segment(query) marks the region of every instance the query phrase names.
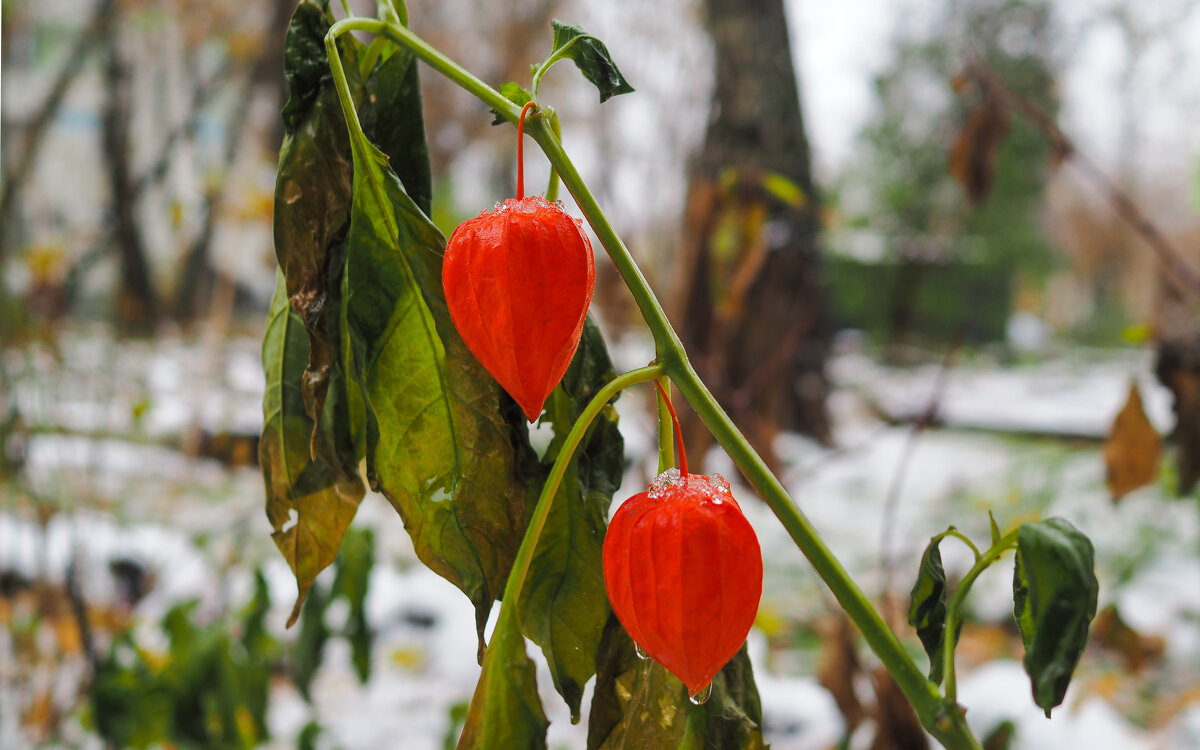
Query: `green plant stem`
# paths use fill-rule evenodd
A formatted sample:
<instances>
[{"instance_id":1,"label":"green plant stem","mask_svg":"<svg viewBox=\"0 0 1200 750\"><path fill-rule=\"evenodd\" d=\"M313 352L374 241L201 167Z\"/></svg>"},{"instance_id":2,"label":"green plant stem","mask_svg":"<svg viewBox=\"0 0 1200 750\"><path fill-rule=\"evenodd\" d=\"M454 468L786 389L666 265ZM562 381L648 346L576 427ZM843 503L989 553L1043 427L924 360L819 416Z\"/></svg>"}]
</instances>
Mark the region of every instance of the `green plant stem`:
<instances>
[{"instance_id":1,"label":"green plant stem","mask_svg":"<svg viewBox=\"0 0 1200 750\"><path fill-rule=\"evenodd\" d=\"M780 483L705 386L690 363L683 346L649 284L543 117L526 126L526 130L537 142L591 226L627 286L655 341L658 365L651 378L667 374L728 454L763 498L838 601L912 705L924 727L946 747L955 750L981 750L966 724L963 709L942 698L936 687L915 664L892 631L826 545ZM328 40L353 29L380 34L411 50L419 58L515 125L521 109L403 26L365 18L349 18L335 23L327 36L327 47L333 50ZM527 569L532 551L526 548L535 532L523 540L514 571ZM537 514L549 511L544 492L531 523L531 533Z\"/></svg>"},{"instance_id":2,"label":"green plant stem","mask_svg":"<svg viewBox=\"0 0 1200 750\"><path fill-rule=\"evenodd\" d=\"M554 202L558 200L559 182L557 173L551 166L548 184L545 194L545 199L550 202ZM557 111L548 107L543 110L547 119L549 120L550 128L556 139L561 140L561 126Z\"/></svg>"},{"instance_id":3,"label":"green plant stem","mask_svg":"<svg viewBox=\"0 0 1200 750\"><path fill-rule=\"evenodd\" d=\"M966 536L957 530L955 527L951 526L947 531L942 534L940 538L951 536L960 540L972 550L976 563L980 560L982 556L980 551L976 545Z\"/></svg>"},{"instance_id":4,"label":"green plant stem","mask_svg":"<svg viewBox=\"0 0 1200 750\"><path fill-rule=\"evenodd\" d=\"M524 583L539 539L549 514L555 496L571 460L591 423L613 397L623 389L658 378L663 374L663 368L656 364L637 369L620 375L600 389L588 404L569 432L545 482L536 504L527 530L518 551L505 588L504 597L505 607L519 603Z\"/></svg>"},{"instance_id":5,"label":"green plant stem","mask_svg":"<svg viewBox=\"0 0 1200 750\"><path fill-rule=\"evenodd\" d=\"M656 405L658 428L658 453L659 457L658 472L660 475L674 464L673 424L664 397L656 390ZM670 393L670 377L662 376L659 381L665 391Z\"/></svg>"},{"instance_id":6,"label":"green plant stem","mask_svg":"<svg viewBox=\"0 0 1200 750\"><path fill-rule=\"evenodd\" d=\"M971 587L980 574L1005 552L1016 547L1018 531L1014 530L1000 539L981 555L973 544L968 543L976 553L976 562L963 578L957 586L947 605L943 646L943 668L944 690L946 699L951 702L956 701L956 674L954 656L956 636L962 617L962 606ZM965 540L963 536L952 530L947 533Z\"/></svg>"}]
</instances>

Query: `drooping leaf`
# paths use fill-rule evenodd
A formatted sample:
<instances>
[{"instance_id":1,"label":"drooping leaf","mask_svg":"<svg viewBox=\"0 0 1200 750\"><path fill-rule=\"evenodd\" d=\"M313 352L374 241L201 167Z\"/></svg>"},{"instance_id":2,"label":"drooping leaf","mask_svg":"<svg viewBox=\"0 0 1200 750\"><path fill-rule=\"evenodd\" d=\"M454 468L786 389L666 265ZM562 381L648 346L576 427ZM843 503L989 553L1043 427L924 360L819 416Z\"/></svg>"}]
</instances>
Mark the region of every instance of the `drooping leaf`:
<instances>
[{"instance_id":1,"label":"drooping leaf","mask_svg":"<svg viewBox=\"0 0 1200 750\"><path fill-rule=\"evenodd\" d=\"M398 48L384 37L379 36L387 43L381 61L366 76L363 86L362 104L358 108L361 124L368 138L388 157L391 168L395 171L409 196L423 213L430 216L432 189L428 147L425 136L419 75L415 55L405 48Z\"/></svg>"},{"instance_id":2,"label":"drooping leaf","mask_svg":"<svg viewBox=\"0 0 1200 750\"><path fill-rule=\"evenodd\" d=\"M465 348L448 315L440 278L444 239L408 195L382 153L365 141L354 141L353 148L355 186L347 253L345 293L346 368L353 376L361 403L368 478L373 488L383 493L402 517L421 561L464 591L476 607L477 630L481 634L493 601L501 592L525 526L524 490L515 476L507 426L499 414L498 386Z\"/></svg>"},{"instance_id":3,"label":"drooping leaf","mask_svg":"<svg viewBox=\"0 0 1200 750\"><path fill-rule=\"evenodd\" d=\"M517 748L537 750L546 748L546 732L549 724L543 712L536 684L536 670L528 657L516 607L503 607L484 657L482 673L471 702L457 747L461 750L491 750L495 748Z\"/></svg>"},{"instance_id":4,"label":"drooping leaf","mask_svg":"<svg viewBox=\"0 0 1200 750\"><path fill-rule=\"evenodd\" d=\"M974 206L982 203L990 192L996 169L997 151L1009 129L1009 117L1005 104L991 86L982 84L977 87L981 93L979 100L971 106L951 148L949 167L951 175L962 186L969 205Z\"/></svg>"},{"instance_id":5,"label":"drooping leaf","mask_svg":"<svg viewBox=\"0 0 1200 750\"><path fill-rule=\"evenodd\" d=\"M914 627L930 660L929 678L937 684L941 683L943 672L943 654L946 614L947 584L939 547L942 535L932 537L923 554L917 579L911 592L911 600L907 620Z\"/></svg>"},{"instance_id":6,"label":"drooping leaf","mask_svg":"<svg viewBox=\"0 0 1200 750\"><path fill-rule=\"evenodd\" d=\"M1024 666L1030 677L1034 701L1050 717L1051 709L1062 702L1074 670L1086 645L1089 624L1096 613L1098 585L1095 575L1093 546L1087 537L1064 519L1052 518L1036 523L1025 523L1019 529L1014 581L1014 612L1025 647Z\"/></svg>"},{"instance_id":7,"label":"drooping leaf","mask_svg":"<svg viewBox=\"0 0 1200 750\"><path fill-rule=\"evenodd\" d=\"M287 134L292 135L308 117L324 84L331 80L331 72L326 58L323 38L330 24L328 14L328 0L320 2L301 2L294 13L286 33L284 52L284 75L289 87L289 98L281 112Z\"/></svg>"},{"instance_id":8,"label":"drooping leaf","mask_svg":"<svg viewBox=\"0 0 1200 750\"><path fill-rule=\"evenodd\" d=\"M607 514L613 492L619 487L624 467L624 448L615 410L610 407L598 417L570 464L552 504L529 570L521 602L521 621L526 634L544 650L556 688L571 708L573 721L578 721L583 686L595 671L596 654L610 610L604 585L602 556ZM560 386L551 393L544 419L553 425L555 434L541 466L534 469L538 475L527 480L535 498L568 433L594 394L615 376L599 329L589 317L576 354Z\"/></svg>"},{"instance_id":9,"label":"drooping leaf","mask_svg":"<svg viewBox=\"0 0 1200 750\"><path fill-rule=\"evenodd\" d=\"M299 314L310 339L309 358L301 385L307 415L316 422L323 409L336 351L325 311L331 258L345 237L349 215L351 167L346 129L324 48L324 38L330 23L327 1L319 3L305 0L298 5L289 26L285 44L285 74L290 87L290 97L283 110L285 133L278 166L274 200L273 227L276 256L286 280L287 296L294 310ZM344 37L342 49L351 49L358 43L351 37Z\"/></svg>"},{"instance_id":10,"label":"drooping leaf","mask_svg":"<svg viewBox=\"0 0 1200 750\"><path fill-rule=\"evenodd\" d=\"M601 103L614 96L634 91L633 87L628 83L613 61L605 45L598 39L588 34L579 26L562 23L553 19L553 50L550 57L566 57L573 60L586 79L599 89Z\"/></svg>"},{"instance_id":11,"label":"drooping leaf","mask_svg":"<svg viewBox=\"0 0 1200 750\"><path fill-rule=\"evenodd\" d=\"M269 314L263 345L263 362L267 383L264 399L264 426L258 452L265 482L267 515L273 529L272 537L297 577L298 597L288 625L294 623L306 595L318 573L334 561L343 535L366 491L358 475L310 456L310 436L314 426L305 409L300 383L308 361L308 337L299 316L289 306L280 277ZM336 398L325 401L323 418L344 407L344 400ZM346 419L330 418L330 425L345 425Z\"/></svg>"},{"instance_id":12,"label":"drooping leaf","mask_svg":"<svg viewBox=\"0 0 1200 750\"><path fill-rule=\"evenodd\" d=\"M1114 503L1126 494L1155 480L1158 474L1161 452L1161 440L1157 431L1145 414L1139 390L1135 381L1130 383L1129 394L1125 404L1116 416L1104 447L1107 486Z\"/></svg>"},{"instance_id":13,"label":"drooping leaf","mask_svg":"<svg viewBox=\"0 0 1200 750\"><path fill-rule=\"evenodd\" d=\"M703 705L693 705L687 698L686 689L680 681L655 662L637 658L632 641L613 615L606 625L597 666L597 681L590 715L587 750L615 750L627 748L651 748L667 750L759 750L764 747L761 731L762 718L761 705L746 649L742 649L714 678L709 699Z\"/></svg>"},{"instance_id":14,"label":"drooping leaf","mask_svg":"<svg viewBox=\"0 0 1200 750\"><path fill-rule=\"evenodd\" d=\"M507 99L519 107L522 107L532 99L532 94L527 90L514 81L509 81L501 85L499 92ZM494 117L491 125L499 125L504 123L508 120L496 110L490 109Z\"/></svg>"}]
</instances>

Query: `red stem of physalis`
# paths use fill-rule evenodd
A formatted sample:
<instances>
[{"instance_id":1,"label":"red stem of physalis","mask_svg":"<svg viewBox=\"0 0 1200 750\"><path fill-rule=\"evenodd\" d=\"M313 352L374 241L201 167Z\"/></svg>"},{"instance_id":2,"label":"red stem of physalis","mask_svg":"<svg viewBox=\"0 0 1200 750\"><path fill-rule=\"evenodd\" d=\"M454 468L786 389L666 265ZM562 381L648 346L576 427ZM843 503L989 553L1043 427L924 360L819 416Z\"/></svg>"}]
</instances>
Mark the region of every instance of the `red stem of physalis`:
<instances>
[{"instance_id":1,"label":"red stem of physalis","mask_svg":"<svg viewBox=\"0 0 1200 750\"><path fill-rule=\"evenodd\" d=\"M532 108L536 106L535 102L531 100L524 105L520 113L518 121L518 138L517 161L518 161L517 178L516 199L521 201L524 197L523 158L523 129L526 113Z\"/></svg>"},{"instance_id":2,"label":"red stem of physalis","mask_svg":"<svg viewBox=\"0 0 1200 750\"><path fill-rule=\"evenodd\" d=\"M655 384L664 401L672 420L675 437L675 441L679 455L679 459L678 463L681 476L685 479L689 476L687 465L686 454L684 449L683 440L679 419L673 406L669 395L660 382L655 379Z\"/></svg>"}]
</instances>

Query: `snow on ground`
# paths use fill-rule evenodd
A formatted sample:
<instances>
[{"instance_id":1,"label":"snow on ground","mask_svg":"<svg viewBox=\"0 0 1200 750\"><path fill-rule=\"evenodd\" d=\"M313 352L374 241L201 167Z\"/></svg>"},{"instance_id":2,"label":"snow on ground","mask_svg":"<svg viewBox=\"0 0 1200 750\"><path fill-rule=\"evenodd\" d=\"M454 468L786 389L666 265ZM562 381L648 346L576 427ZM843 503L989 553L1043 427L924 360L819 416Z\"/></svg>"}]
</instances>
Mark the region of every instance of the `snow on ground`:
<instances>
[{"instance_id":1,"label":"snow on ground","mask_svg":"<svg viewBox=\"0 0 1200 750\"><path fill-rule=\"evenodd\" d=\"M35 423L63 428L32 437L26 450L26 480L40 497L59 498L63 509L44 526L7 500L0 508L0 568L60 581L71 559L78 559L86 599L99 604L117 596L107 563L119 555L141 561L154 576L155 588L138 606L138 638L155 646L157 618L174 602L198 597L209 613L247 599L252 567L262 564L272 592L271 625L280 632L296 592L291 574L270 543L257 470L234 470L151 443L199 421L207 430L258 429L262 388L256 340L238 339L224 346L221 367L208 367L202 347L174 339L154 346L122 344L118 357L105 342L82 336L65 345L62 364L36 353L16 363L18 402ZM1101 607L1115 602L1126 622L1144 635L1162 637L1166 654L1161 679L1200 696L1200 521L1196 501L1173 499L1158 485L1136 491L1115 506L1107 497L1098 446L935 429L913 438L909 428L882 425L866 406L873 403L896 415L924 410L938 376L936 366L901 370L885 368L859 353L844 353L830 367L838 390L831 400L839 447L830 450L793 435L780 436L781 478L807 517L870 596L878 594L890 559L890 589L904 602L926 540L952 524L981 543L988 537L988 510L1003 527L1038 517L1062 515L1088 534L1096 545ZM401 523L387 504L374 496L363 503L357 523L375 528L378 561L371 578L367 614L377 632L370 683L358 685L346 646L334 640L313 685L313 707L282 682L273 693L270 717L274 748L293 747L295 734L314 717L344 750L441 748L453 706L469 699L478 676L472 610L464 596L418 563ZM1170 425L1170 396L1151 379L1147 351L1080 352L1053 361L1002 368L981 359L958 364L948 375L939 411L952 424L1102 436L1125 397L1131 377L1138 381L1151 418L1163 431ZM1200 697L1151 729L1140 728L1094 685L1112 666L1091 650L1065 702L1048 722L1033 704L1018 654L998 656L962 670L959 696L977 733L1007 718L1017 723L1017 748L1200 748ZM750 639L769 740L777 750L815 750L835 745L843 720L813 675L813 645L783 646L756 629ZM719 449L709 456L710 469L726 474L762 542L767 567L763 611L792 624L810 622L833 611L832 599L765 505L756 502ZM653 422L641 393L627 393L619 401L630 464L620 498L641 490L655 468ZM980 577L968 604L979 622L1001 624L1011 618L1011 557ZM587 721L573 727L537 650L531 646L551 723L550 747L583 747ZM23 747L13 701L0 695L0 747ZM613 346L618 368L639 367L653 355L644 342L631 338ZM952 539L941 546L952 579L970 566L970 551ZM897 502L889 521L884 500L894 491Z\"/></svg>"}]
</instances>

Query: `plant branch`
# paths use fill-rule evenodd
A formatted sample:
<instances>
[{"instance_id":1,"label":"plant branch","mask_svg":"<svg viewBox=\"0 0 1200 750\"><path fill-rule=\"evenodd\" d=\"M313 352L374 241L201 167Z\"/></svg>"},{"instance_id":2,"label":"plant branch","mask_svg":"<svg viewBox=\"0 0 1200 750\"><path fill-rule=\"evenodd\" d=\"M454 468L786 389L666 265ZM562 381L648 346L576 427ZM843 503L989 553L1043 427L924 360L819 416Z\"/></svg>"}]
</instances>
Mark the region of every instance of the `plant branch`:
<instances>
[{"instance_id":1,"label":"plant branch","mask_svg":"<svg viewBox=\"0 0 1200 750\"><path fill-rule=\"evenodd\" d=\"M588 404L568 433L563 445L556 458L537 501L527 530L519 548L504 593L504 607L517 606L534 552L550 511L554 498L577 448L592 422L614 396L624 389L642 383L654 380L664 374L661 365L650 365L620 375L600 389Z\"/></svg>"},{"instance_id":2,"label":"plant branch","mask_svg":"<svg viewBox=\"0 0 1200 750\"><path fill-rule=\"evenodd\" d=\"M889 627L817 534L814 528L699 378L655 294L544 118L527 123L527 131L537 142L584 215L622 277L655 340L658 365L624 374L597 394L572 431L538 503L506 586L505 601L517 601L552 494L566 467L563 456L569 456L587 424L602 405L601 397L634 383L629 378L642 382L667 374L726 451L763 498L842 606L913 706L925 728L948 748L978 750L980 746L967 727L962 709L944 701L933 683L920 671ZM419 58L511 122L517 123L520 108L401 25L354 17L334 23L327 37L327 48L334 52L331 40L351 29L381 34L412 51Z\"/></svg>"},{"instance_id":3,"label":"plant branch","mask_svg":"<svg viewBox=\"0 0 1200 750\"><path fill-rule=\"evenodd\" d=\"M954 655L958 631L962 617L962 605L973 583L979 575L1005 552L1015 547L1017 536L1017 529L1003 537L980 556L975 545L968 543L976 553L976 562L959 583L947 604L943 646L943 672L945 696L948 702L955 702L957 688ZM967 541L962 535L952 529L946 533Z\"/></svg>"}]
</instances>

